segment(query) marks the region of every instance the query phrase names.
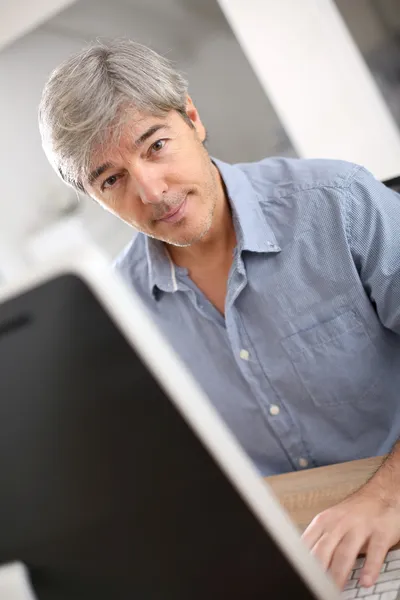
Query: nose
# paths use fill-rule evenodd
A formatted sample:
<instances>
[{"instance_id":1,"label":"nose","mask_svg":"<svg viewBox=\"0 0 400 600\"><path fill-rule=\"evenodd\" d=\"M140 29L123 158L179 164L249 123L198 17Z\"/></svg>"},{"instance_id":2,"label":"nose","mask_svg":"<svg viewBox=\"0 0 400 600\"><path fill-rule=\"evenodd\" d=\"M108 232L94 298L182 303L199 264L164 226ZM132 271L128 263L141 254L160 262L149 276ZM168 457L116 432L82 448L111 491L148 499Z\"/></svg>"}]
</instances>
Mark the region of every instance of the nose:
<instances>
[{"instance_id":1,"label":"nose","mask_svg":"<svg viewBox=\"0 0 400 600\"><path fill-rule=\"evenodd\" d=\"M168 186L163 175L162 168L158 165L145 165L136 165L131 168L131 180L134 182L135 190L143 204L158 204L164 201L164 195L168 190Z\"/></svg>"}]
</instances>

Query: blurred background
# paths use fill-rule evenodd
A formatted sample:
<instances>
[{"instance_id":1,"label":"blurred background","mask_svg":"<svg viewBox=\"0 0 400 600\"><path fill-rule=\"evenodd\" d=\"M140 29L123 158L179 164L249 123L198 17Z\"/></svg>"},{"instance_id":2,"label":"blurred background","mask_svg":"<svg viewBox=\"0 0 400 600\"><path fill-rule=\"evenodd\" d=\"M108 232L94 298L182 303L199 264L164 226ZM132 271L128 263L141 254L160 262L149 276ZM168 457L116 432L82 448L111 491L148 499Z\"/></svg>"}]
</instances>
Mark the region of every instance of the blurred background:
<instances>
[{"instance_id":1,"label":"blurred background","mask_svg":"<svg viewBox=\"0 0 400 600\"><path fill-rule=\"evenodd\" d=\"M363 164L382 180L400 175L400 0L274 0L54 0L0 0L2 18L0 26L0 167L2 185L0 191L0 284L13 278L36 261L85 236L94 241L111 260L134 235L134 231L84 197L80 198L60 181L48 164L42 150L37 125L37 108L42 89L50 71L69 55L97 37L126 36L146 44L173 60L189 79L191 94L207 127L210 154L229 162L250 161L273 155L340 158Z\"/></svg>"}]
</instances>

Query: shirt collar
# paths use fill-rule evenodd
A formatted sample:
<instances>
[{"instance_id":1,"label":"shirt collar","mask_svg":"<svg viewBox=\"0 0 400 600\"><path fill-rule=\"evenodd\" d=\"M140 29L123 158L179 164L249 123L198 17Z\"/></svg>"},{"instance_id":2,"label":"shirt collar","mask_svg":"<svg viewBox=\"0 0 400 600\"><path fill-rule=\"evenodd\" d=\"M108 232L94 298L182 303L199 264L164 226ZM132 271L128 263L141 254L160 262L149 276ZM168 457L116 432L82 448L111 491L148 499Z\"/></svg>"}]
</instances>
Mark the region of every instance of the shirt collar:
<instances>
[{"instance_id":1,"label":"shirt collar","mask_svg":"<svg viewBox=\"0 0 400 600\"><path fill-rule=\"evenodd\" d=\"M260 205L260 198L249 179L239 166L225 163L216 159L212 159L219 171L225 184L233 215L239 251L247 251L260 253L267 252L275 252L280 251L274 233L267 222Z\"/></svg>"},{"instance_id":2,"label":"shirt collar","mask_svg":"<svg viewBox=\"0 0 400 600\"><path fill-rule=\"evenodd\" d=\"M275 253L281 251L274 234L267 222L260 205L260 198L246 175L240 167L228 164L213 158L212 160L218 169L224 182L232 210L238 245L239 252L246 251L261 253ZM149 280L150 290L156 300L159 296L159 290L166 292L176 292L179 288L178 274L187 274L187 270L176 266L171 259L163 242L145 236L146 254L149 272Z\"/></svg>"},{"instance_id":3,"label":"shirt collar","mask_svg":"<svg viewBox=\"0 0 400 600\"><path fill-rule=\"evenodd\" d=\"M158 297L158 291L170 292L174 292L179 289L177 277L178 273L186 273L187 270L176 266L171 259L164 243L158 240L145 236L146 255L148 267L150 290L156 300Z\"/></svg>"}]
</instances>

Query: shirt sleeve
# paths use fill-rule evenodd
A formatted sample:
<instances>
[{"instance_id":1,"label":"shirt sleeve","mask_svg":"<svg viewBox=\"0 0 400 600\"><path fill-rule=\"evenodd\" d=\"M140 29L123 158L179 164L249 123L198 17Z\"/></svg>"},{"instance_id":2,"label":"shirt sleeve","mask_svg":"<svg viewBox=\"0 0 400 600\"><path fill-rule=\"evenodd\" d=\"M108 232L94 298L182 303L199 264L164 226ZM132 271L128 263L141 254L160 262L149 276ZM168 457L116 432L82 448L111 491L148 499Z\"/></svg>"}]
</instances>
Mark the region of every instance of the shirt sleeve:
<instances>
[{"instance_id":1,"label":"shirt sleeve","mask_svg":"<svg viewBox=\"0 0 400 600\"><path fill-rule=\"evenodd\" d=\"M372 302L383 325L400 335L400 194L388 188L363 168L359 168L347 191L346 221L347 233L352 254L363 285Z\"/></svg>"}]
</instances>

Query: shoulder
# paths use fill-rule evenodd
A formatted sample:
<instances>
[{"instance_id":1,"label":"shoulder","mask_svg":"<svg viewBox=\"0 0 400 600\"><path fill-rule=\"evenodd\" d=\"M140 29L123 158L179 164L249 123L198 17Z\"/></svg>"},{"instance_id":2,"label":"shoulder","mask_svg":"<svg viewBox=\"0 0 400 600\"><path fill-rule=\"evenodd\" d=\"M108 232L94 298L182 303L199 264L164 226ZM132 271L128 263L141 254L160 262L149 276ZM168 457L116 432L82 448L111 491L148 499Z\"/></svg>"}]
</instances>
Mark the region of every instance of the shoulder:
<instances>
[{"instance_id":1,"label":"shoulder","mask_svg":"<svg viewBox=\"0 0 400 600\"><path fill-rule=\"evenodd\" d=\"M359 172L364 170L359 165L341 160L317 159L301 159L278 157L271 157L255 163L243 163L237 165L248 177L256 191L260 194L261 198L267 197L272 198L283 198L295 195L300 196L317 189L334 190L347 189Z\"/></svg>"},{"instance_id":2,"label":"shoulder","mask_svg":"<svg viewBox=\"0 0 400 600\"><path fill-rule=\"evenodd\" d=\"M307 228L318 222L325 225L329 223L345 225L348 218L349 204L352 185L367 171L359 165L349 162L340 160L279 158L271 157L256 163L240 164L238 166L248 178L257 195L262 212L272 225L275 224L280 227L286 224L292 229Z\"/></svg>"},{"instance_id":3,"label":"shoulder","mask_svg":"<svg viewBox=\"0 0 400 600\"><path fill-rule=\"evenodd\" d=\"M258 198L259 205L264 216L279 239L279 244L283 245L294 237L303 235L304 232L320 228L335 230L341 229L346 230L348 226L349 200L352 185L365 170L357 164L339 160L313 159L269 158L257 163L242 164L238 165L250 182Z\"/></svg>"}]
</instances>

